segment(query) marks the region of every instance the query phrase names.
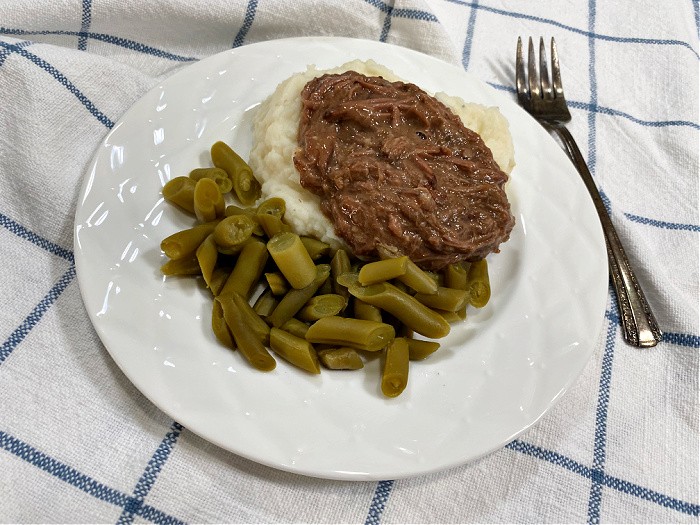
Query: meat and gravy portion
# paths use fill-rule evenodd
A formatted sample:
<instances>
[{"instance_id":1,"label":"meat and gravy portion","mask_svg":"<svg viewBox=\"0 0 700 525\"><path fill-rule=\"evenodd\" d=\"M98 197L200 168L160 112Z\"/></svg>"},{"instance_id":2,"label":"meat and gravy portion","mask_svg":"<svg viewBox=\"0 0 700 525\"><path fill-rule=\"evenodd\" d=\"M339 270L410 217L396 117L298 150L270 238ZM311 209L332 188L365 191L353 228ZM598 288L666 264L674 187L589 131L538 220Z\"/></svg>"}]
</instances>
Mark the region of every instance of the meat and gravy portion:
<instances>
[{"instance_id":1,"label":"meat and gravy portion","mask_svg":"<svg viewBox=\"0 0 700 525\"><path fill-rule=\"evenodd\" d=\"M347 71L339 74L327 74L311 79L301 91L302 106L294 162L302 187L320 197L320 208L333 224L335 232L357 256L376 257L379 246L408 256L424 269L437 270L461 260L478 260L495 251L508 237L515 223L504 188L508 177L496 162L490 150L478 134L464 126L463 121L445 105L413 84Z\"/></svg>"}]
</instances>

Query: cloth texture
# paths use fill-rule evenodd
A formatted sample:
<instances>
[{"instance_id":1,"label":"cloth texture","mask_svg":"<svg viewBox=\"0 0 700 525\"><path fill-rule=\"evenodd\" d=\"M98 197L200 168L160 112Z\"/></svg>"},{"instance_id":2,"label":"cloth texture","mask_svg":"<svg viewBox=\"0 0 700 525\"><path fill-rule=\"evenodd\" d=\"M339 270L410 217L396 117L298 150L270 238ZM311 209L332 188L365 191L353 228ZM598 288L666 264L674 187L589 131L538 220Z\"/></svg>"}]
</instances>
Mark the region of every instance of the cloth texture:
<instances>
[{"instance_id":1,"label":"cloth texture","mask_svg":"<svg viewBox=\"0 0 700 525\"><path fill-rule=\"evenodd\" d=\"M206 2L111 0L2 0L0 8L0 276L0 522L181 523L697 523L700 510L698 491L698 231L698 83L698 0L649 1L363 0L210 0ZM568 126L581 148L664 335L661 344L649 349L630 348L622 339L614 293L610 289L604 323L596 341L594 354L576 384L537 424L497 452L469 464L425 476L376 482L339 482L305 477L261 466L212 445L161 412L134 387L109 356L92 325L81 300L73 254L73 223L81 184L98 145L135 101L169 76L200 59L228 49L276 38L319 35L364 38L411 48L457 65L513 99L516 37L556 37L566 92L573 118Z\"/></svg>"}]
</instances>

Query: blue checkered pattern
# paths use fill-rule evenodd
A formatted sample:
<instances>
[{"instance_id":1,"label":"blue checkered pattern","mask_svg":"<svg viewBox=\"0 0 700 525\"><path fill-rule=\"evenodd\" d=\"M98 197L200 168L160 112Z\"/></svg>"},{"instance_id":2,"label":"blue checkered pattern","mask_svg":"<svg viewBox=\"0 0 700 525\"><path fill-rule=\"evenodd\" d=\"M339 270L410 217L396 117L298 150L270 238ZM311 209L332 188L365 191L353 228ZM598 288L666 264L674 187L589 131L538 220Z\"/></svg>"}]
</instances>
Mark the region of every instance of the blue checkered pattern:
<instances>
[{"instance_id":1,"label":"blue checkered pattern","mask_svg":"<svg viewBox=\"0 0 700 525\"><path fill-rule=\"evenodd\" d=\"M678 0L663 6L650 2L571 1L512 2L492 0L349 0L342 2L247 0L206 2L206 6L189 6L101 0L76 0L58 5L7 0L0 7L0 260L4 271L0 280L4 303L0 324L0 521L183 522L550 522L698 522L698 354L700 331L698 324L698 38L700 11L698 0ZM256 465L213 447L162 414L135 390L108 358L86 316L78 293L72 249L72 218L84 170L102 137L138 97L175 69L216 52L266 39L317 34L367 38L411 47L462 66L498 90L513 95L513 62L516 36L556 36L563 65L564 86L574 116L570 128L577 138L665 334L657 348L639 351L623 344L612 291L595 355L574 388L535 427L494 454L472 464L420 478L369 483L344 483L307 479Z\"/></svg>"}]
</instances>

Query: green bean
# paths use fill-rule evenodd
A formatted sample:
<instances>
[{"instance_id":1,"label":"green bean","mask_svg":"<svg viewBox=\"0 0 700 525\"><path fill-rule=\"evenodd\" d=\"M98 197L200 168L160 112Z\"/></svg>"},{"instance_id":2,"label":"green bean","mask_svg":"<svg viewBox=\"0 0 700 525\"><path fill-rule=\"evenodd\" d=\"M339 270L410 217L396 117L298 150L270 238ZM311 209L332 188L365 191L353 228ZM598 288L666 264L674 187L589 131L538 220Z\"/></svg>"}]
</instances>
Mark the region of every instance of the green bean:
<instances>
[{"instance_id":1,"label":"green bean","mask_svg":"<svg viewBox=\"0 0 700 525\"><path fill-rule=\"evenodd\" d=\"M313 281L316 274L316 268L313 261L306 250L300 238L297 234L290 232L283 232L276 235L268 241L267 246L269 252L279 269L293 288L298 289L306 287Z\"/></svg>"},{"instance_id":2,"label":"green bean","mask_svg":"<svg viewBox=\"0 0 700 525\"><path fill-rule=\"evenodd\" d=\"M254 228L254 222L247 215L234 215L222 219L217 225L213 234L217 245L225 250L240 246L251 238Z\"/></svg>"},{"instance_id":3,"label":"green bean","mask_svg":"<svg viewBox=\"0 0 700 525\"><path fill-rule=\"evenodd\" d=\"M291 318L283 324L280 328L300 338L304 338L308 330L309 326L305 323L295 318Z\"/></svg>"},{"instance_id":4,"label":"green bean","mask_svg":"<svg viewBox=\"0 0 700 525\"><path fill-rule=\"evenodd\" d=\"M270 272L265 274L265 278L267 282L270 289L274 295L283 295L289 291L289 284L284 277L281 272Z\"/></svg>"},{"instance_id":5,"label":"green bean","mask_svg":"<svg viewBox=\"0 0 700 525\"><path fill-rule=\"evenodd\" d=\"M196 182L188 177L182 176L170 180L163 187L162 192L164 199L178 206L188 212L194 214L194 191Z\"/></svg>"},{"instance_id":6,"label":"green bean","mask_svg":"<svg viewBox=\"0 0 700 525\"><path fill-rule=\"evenodd\" d=\"M345 299L341 296L332 293L317 295L311 298L297 314L298 319L309 322L315 321L321 318L336 315L340 312L345 305Z\"/></svg>"},{"instance_id":7,"label":"green bean","mask_svg":"<svg viewBox=\"0 0 700 525\"><path fill-rule=\"evenodd\" d=\"M201 269L201 273L208 288L211 288L213 273L218 257L218 253L216 243L214 239L214 234L210 234L199 246L196 251L196 256Z\"/></svg>"},{"instance_id":8,"label":"green bean","mask_svg":"<svg viewBox=\"0 0 700 525\"><path fill-rule=\"evenodd\" d=\"M395 338L394 328L387 324L364 320L333 316L321 318L310 326L305 338L310 342L350 347L368 351L377 351L383 348Z\"/></svg>"},{"instance_id":9,"label":"green bean","mask_svg":"<svg viewBox=\"0 0 700 525\"><path fill-rule=\"evenodd\" d=\"M409 260L406 255L401 257L381 260L368 263L362 266L358 275L358 280L360 284L367 285L390 280L405 275L407 271L407 265Z\"/></svg>"},{"instance_id":10,"label":"green bean","mask_svg":"<svg viewBox=\"0 0 700 525\"><path fill-rule=\"evenodd\" d=\"M231 191L233 186L231 180L223 169L217 168L196 168L190 172L189 176L192 180L197 181L203 178L208 178L213 180L217 185L221 193L225 194Z\"/></svg>"},{"instance_id":11,"label":"green bean","mask_svg":"<svg viewBox=\"0 0 700 525\"><path fill-rule=\"evenodd\" d=\"M198 261L195 255L190 255L190 256L178 259L170 260L161 266L161 274L168 276L175 276L198 275L202 272Z\"/></svg>"},{"instance_id":12,"label":"green bean","mask_svg":"<svg viewBox=\"0 0 700 525\"><path fill-rule=\"evenodd\" d=\"M440 345L438 342L407 338L409 353L409 360L420 360L424 359L439 349Z\"/></svg>"},{"instance_id":13,"label":"green bean","mask_svg":"<svg viewBox=\"0 0 700 525\"><path fill-rule=\"evenodd\" d=\"M259 204L255 211L256 215L266 214L275 216L279 218L279 219L283 219L284 215L286 211L286 204L283 198L273 197L265 200Z\"/></svg>"},{"instance_id":14,"label":"green bean","mask_svg":"<svg viewBox=\"0 0 700 525\"><path fill-rule=\"evenodd\" d=\"M328 255L330 251L330 245L317 239L311 237L305 236L299 236L303 244L313 261L316 261L322 257Z\"/></svg>"},{"instance_id":15,"label":"green bean","mask_svg":"<svg viewBox=\"0 0 700 525\"><path fill-rule=\"evenodd\" d=\"M193 255L201 244L214 230L217 222L215 221L197 225L191 228L177 232L163 239L160 245L162 251L171 259L178 259Z\"/></svg>"},{"instance_id":16,"label":"green bean","mask_svg":"<svg viewBox=\"0 0 700 525\"><path fill-rule=\"evenodd\" d=\"M194 193L194 211L197 218L200 222L212 221L225 215L225 204L223 196L215 182L213 180L204 178L196 182Z\"/></svg>"},{"instance_id":17,"label":"green bean","mask_svg":"<svg viewBox=\"0 0 700 525\"><path fill-rule=\"evenodd\" d=\"M379 322L383 321L382 317L381 310L375 306L369 304L359 299L355 299L353 303L353 313L355 318L369 320Z\"/></svg>"},{"instance_id":18,"label":"green bean","mask_svg":"<svg viewBox=\"0 0 700 525\"><path fill-rule=\"evenodd\" d=\"M391 284L384 282L363 287L358 284L350 286L349 290L352 295L367 303L378 307L390 313L411 329L418 333L430 338L438 338L446 336L450 330L450 325L440 315L421 303L413 297L401 291Z\"/></svg>"},{"instance_id":19,"label":"green bean","mask_svg":"<svg viewBox=\"0 0 700 525\"><path fill-rule=\"evenodd\" d=\"M229 277L220 293L221 294L236 292L246 299L249 299L254 288L257 284L261 276L268 258L268 254L265 243L254 239L246 243L243 248Z\"/></svg>"},{"instance_id":20,"label":"green bean","mask_svg":"<svg viewBox=\"0 0 700 525\"><path fill-rule=\"evenodd\" d=\"M215 301L224 300L223 306L223 314L227 324L233 336L236 346L239 351L248 361L252 366L259 370L266 371L270 371L274 369L277 364L253 330L246 323L245 318L230 296L222 299L220 295Z\"/></svg>"},{"instance_id":21,"label":"green bean","mask_svg":"<svg viewBox=\"0 0 700 525\"><path fill-rule=\"evenodd\" d=\"M354 348L342 347L340 348L329 348L317 351L318 357L322 364L327 368L335 370L356 370L364 368L364 364L359 354Z\"/></svg>"},{"instance_id":22,"label":"green bean","mask_svg":"<svg viewBox=\"0 0 700 525\"><path fill-rule=\"evenodd\" d=\"M228 348L235 349L233 338L224 318L223 309L220 303L217 300L213 301L212 316L212 329L218 341Z\"/></svg>"},{"instance_id":23,"label":"green bean","mask_svg":"<svg viewBox=\"0 0 700 525\"><path fill-rule=\"evenodd\" d=\"M448 323L453 324L464 320L464 318L460 316L457 312L448 311L448 310L433 309L433 311L437 313Z\"/></svg>"},{"instance_id":24,"label":"green bean","mask_svg":"<svg viewBox=\"0 0 700 525\"><path fill-rule=\"evenodd\" d=\"M211 150L211 157L214 165L226 171L233 184L233 189L239 201L244 205L251 206L260 196L260 184L255 178L251 169L246 162L227 145L223 142L219 141L212 145Z\"/></svg>"},{"instance_id":25,"label":"green bean","mask_svg":"<svg viewBox=\"0 0 700 525\"><path fill-rule=\"evenodd\" d=\"M270 346L273 351L292 364L304 370L314 374L320 374L320 367L316 351L312 345L307 341L283 330L272 327L270 335Z\"/></svg>"},{"instance_id":26,"label":"green bean","mask_svg":"<svg viewBox=\"0 0 700 525\"><path fill-rule=\"evenodd\" d=\"M470 296L470 304L477 308L482 308L488 303L491 294L489 274L488 273L488 265L486 259L482 259L478 261L472 262L467 273L467 283Z\"/></svg>"},{"instance_id":27,"label":"green bean","mask_svg":"<svg viewBox=\"0 0 700 525\"><path fill-rule=\"evenodd\" d=\"M232 267L224 266L216 266L213 271L209 288L214 296L220 295L219 294L222 289L232 270Z\"/></svg>"},{"instance_id":28,"label":"green bean","mask_svg":"<svg viewBox=\"0 0 700 525\"><path fill-rule=\"evenodd\" d=\"M395 397L401 394L406 387L408 380L409 358L409 348L407 340L401 337L397 337L387 348L381 382L381 389L384 395L388 397Z\"/></svg>"},{"instance_id":29,"label":"green bean","mask_svg":"<svg viewBox=\"0 0 700 525\"><path fill-rule=\"evenodd\" d=\"M398 277L398 280L419 293L431 294L437 292L437 284L431 275L421 269L409 259L407 263L406 272L404 275ZM384 260L398 257L399 255L386 247L380 245L378 252L381 259Z\"/></svg>"},{"instance_id":30,"label":"green bean","mask_svg":"<svg viewBox=\"0 0 700 525\"><path fill-rule=\"evenodd\" d=\"M333 294L333 291L331 279L330 278L325 281L317 291L317 295L322 295ZM343 308L345 308L346 303L344 302Z\"/></svg>"},{"instance_id":31,"label":"green bean","mask_svg":"<svg viewBox=\"0 0 700 525\"><path fill-rule=\"evenodd\" d=\"M333 256L331 260L331 278L330 280L332 288L332 292L344 297L347 306L349 298L349 293L346 286L344 286L337 281L338 276L339 276L350 271L351 265L347 251L343 249L338 249Z\"/></svg>"},{"instance_id":32,"label":"green bean","mask_svg":"<svg viewBox=\"0 0 700 525\"><path fill-rule=\"evenodd\" d=\"M257 216L253 208L242 208L238 206L234 205L228 205L225 209L225 216L227 217L235 215L245 215L249 217L254 223L254 227L253 234L259 236L266 235L262 227L258 221Z\"/></svg>"},{"instance_id":33,"label":"green bean","mask_svg":"<svg viewBox=\"0 0 700 525\"><path fill-rule=\"evenodd\" d=\"M274 296L269 288L266 288L255 301L253 308L258 315L264 318L271 314L278 302Z\"/></svg>"},{"instance_id":34,"label":"green bean","mask_svg":"<svg viewBox=\"0 0 700 525\"><path fill-rule=\"evenodd\" d=\"M459 263L457 264L451 264L446 267L444 271L444 280L447 287L467 291L467 271L463 263ZM467 305L465 305L457 311L457 313L461 319L466 319L467 313Z\"/></svg>"},{"instance_id":35,"label":"green bean","mask_svg":"<svg viewBox=\"0 0 700 525\"><path fill-rule=\"evenodd\" d=\"M341 286L345 288L349 288L351 286L355 285L359 285L359 276L358 272L351 271L338 275L336 278L336 282Z\"/></svg>"},{"instance_id":36,"label":"green bean","mask_svg":"<svg viewBox=\"0 0 700 525\"><path fill-rule=\"evenodd\" d=\"M299 289L292 289L284 295L273 312L268 316L267 321L273 326L279 328L296 314L317 291L329 276L330 272L330 266L326 264L322 264L315 267L315 276L312 282L306 287Z\"/></svg>"},{"instance_id":37,"label":"green bean","mask_svg":"<svg viewBox=\"0 0 700 525\"><path fill-rule=\"evenodd\" d=\"M282 219L274 215L268 214L257 214L255 217L257 221L261 226L263 230L268 237L272 237L278 233L291 231L291 227L283 222Z\"/></svg>"},{"instance_id":38,"label":"green bean","mask_svg":"<svg viewBox=\"0 0 700 525\"><path fill-rule=\"evenodd\" d=\"M458 312L460 309L465 308L469 301L469 293L465 290L461 290L440 286L435 294L415 294L414 298L430 308L454 312Z\"/></svg>"},{"instance_id":39,"label":"green bean","mask_svg":"<svg viewBox=\"0 0 700 525\"><path fill-rule=\"evenodd\" d=\"M227 305L227 301L232 301L243 317L246 325L252 330L263 344L267 345L269 342L270 327L246 300L239 294L235 292L224 296L219 296L221 299L221 303L225 310Z\"/></svg>"}]
</instances>

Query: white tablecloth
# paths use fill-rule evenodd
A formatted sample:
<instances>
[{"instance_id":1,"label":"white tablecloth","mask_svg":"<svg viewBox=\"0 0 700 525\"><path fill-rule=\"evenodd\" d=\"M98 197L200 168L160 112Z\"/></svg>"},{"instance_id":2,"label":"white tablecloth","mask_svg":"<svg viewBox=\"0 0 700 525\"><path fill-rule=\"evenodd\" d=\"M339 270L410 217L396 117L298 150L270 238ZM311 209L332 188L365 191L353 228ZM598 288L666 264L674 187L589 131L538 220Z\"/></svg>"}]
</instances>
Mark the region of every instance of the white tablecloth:
<instances>
[{"instance_id":1,"label":"white tablecloth","mask_svg":"<svg viewBox=\"0 0 700 525\"><path fill-rule=\"evenodd\" d=\"M212 0L206 2L111 0L4 0L0 5L0 279L3 304L0 314L0 522L341 522L345 523L482 522L698 522L698 350L700 343L698 320L698 48L699 10L697 0L629 1L367 0L324 1ZM149 89L188 64L221 51L269 39L305 35L347 36L388 42L415 49L462 67L497 89L514 97L514 53L517 36L555 36L560 52L566 93L574 117L569 127L581 147L664 334L662 343L651 349L635 349L623 343L612 290L594 355L577 383L539 423L500 450L474 463L426 476L376 482L341 482L309 478L261 466L211 445L165 415L134 388L110 358L92 326L81 301L73 255L73 218L84 173L99 143L130 106Z\"/></svg>"}]
</instances>

